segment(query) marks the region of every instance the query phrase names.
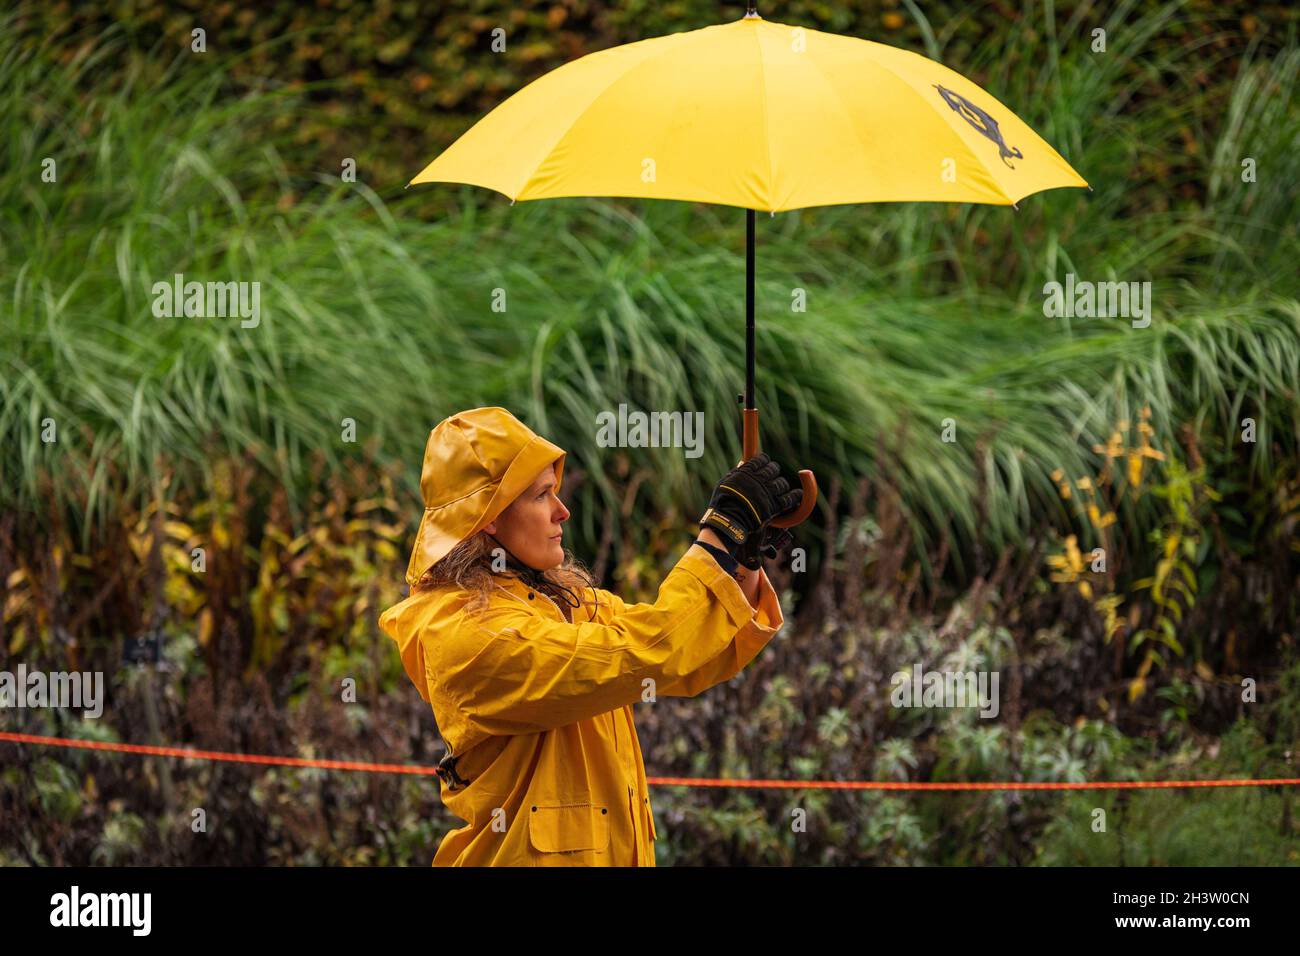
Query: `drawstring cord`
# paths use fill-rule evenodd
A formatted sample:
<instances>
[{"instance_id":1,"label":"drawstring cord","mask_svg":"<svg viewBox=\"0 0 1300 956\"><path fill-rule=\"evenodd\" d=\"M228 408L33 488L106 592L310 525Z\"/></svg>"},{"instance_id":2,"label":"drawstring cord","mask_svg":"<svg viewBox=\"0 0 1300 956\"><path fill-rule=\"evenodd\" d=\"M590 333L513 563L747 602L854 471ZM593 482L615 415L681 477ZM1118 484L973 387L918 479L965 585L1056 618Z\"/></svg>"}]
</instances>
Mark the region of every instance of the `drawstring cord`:
<instances>
[{"instance_id":1,"label":"drawstring cord","mask_svg":"<svg viewBox=\"0 0 1300 956\"><path fill-rule=\"evenodd\" d=\"M542 572L523 563L494 535L488 534L500 546L507 556L507 569L513 572L529 586L546 594L559 604L562 602L575 610L581 606L580 598L572 589L562 584L546 579Z\"/></svg>"}]
</instances>

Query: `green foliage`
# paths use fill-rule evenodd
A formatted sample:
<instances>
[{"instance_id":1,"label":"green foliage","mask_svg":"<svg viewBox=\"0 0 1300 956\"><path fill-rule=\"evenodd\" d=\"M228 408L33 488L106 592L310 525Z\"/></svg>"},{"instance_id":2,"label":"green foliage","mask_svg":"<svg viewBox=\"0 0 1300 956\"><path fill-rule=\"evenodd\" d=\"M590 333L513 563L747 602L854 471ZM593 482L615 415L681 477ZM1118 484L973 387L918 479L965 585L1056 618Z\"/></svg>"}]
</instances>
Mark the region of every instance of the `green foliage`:
<instances>
[{"instance_id":1,"label":"green foliage","mask_svg":"<svg viewBox=\"0 0 1300 956\"><path fill-rule=\"evenodd\" d=\"M353 454L340 440L340 421L351 417L378 454L404 463L413 494L420 446L430 421L471 404L504 403L563 445L585 474L574 508L580 546L594 552L607 528L630 555L652 549L641 514L665 514L672 542L690 517L681 509L736 458L734 391L717 383L738 380L735 278L741 268L735 212L685 204L564 200L505 207L468 188L444 215L421 221L438 189L392 201L305 164L273 120L299 111L284 93L228 94L222 58L202 70L180 52L157 83L121 35L107 35L58 70L59 46L34 48L7 30L2 82L8 100L0 304L8 329L0 424L11 443L2 486L17 504L43 509L47 488L57 501L100 515L110 472L144 489L161 456L178 461L177 484L193 486L221 453L250 451L259 470L300 498L315 449L335 468ZM1114 144L1146 141L1169 119L1166 104L1140 100L1071 158L1103 187L1095 196L1044 194L1016 215L1003 209L912 204L800 211L763 224L760 246L759 404L764 410L765 448L824 473L876 475L902 495L905 518L920 542L954 537L953 567L966 568L973 537L995 545L1020 540L1032 522L1062 520L1048 477L1057 466L1079 474L1114 421L1149 403L1161 436L1190 421L1209 438L1228 434L1246 412L1262 423L1248 465L1268 478L1294 457L1298 308L1292 259L1300 210L1294 191L1268 190L1279 198L1224 213L1238 190L1158 215L1132 213L1132 194L1104 184L1130 175ZM1156 277L1161 313L1142 335L1118 320L1043 321L1037 287L1067 267L1090 276ZM634 407L703 410L709 432L701 461L666 452L638 457L595 445L594 413L626 401ZM176 274L264 282L267 317L257 330L218 320L156 320L150 310L152 284ZM1261 86L1294 95L1294 59L1289 52L1222 79L1250 98ZM1297 129L1290 113L1251 140L1286 162ZM1162 7L1114 55L1132 60L1172 22ZM792 286L810 288L811 311L782 320L779 314ZM1182 288L1168 278L1213 251L1217 263ZM1041 68L1017 59L1005 82L1044 84ZM987 39L1008 49L1048 42L1016 31ZM123 83L85 92L92 77L118 63ZM1208 125L1216 99L1208 93L1182 106ZM1057 59L1068 98L1067 65L1095 55L1063 46ZM60 160L60 184L38 183L45 156ZM44 418L61 425L57 447L39 439ZM959 419L956 445L941 442L941 419ZM1125 533L1143 540L1141 514L1123 514ZM507 313L490 309L494 288L509 290ZM1057 108L1086 116L1087 101Z\"/></svg>"},{"instance_id":2,"label":"green foliage","mask_svg":"<svg viewBox=\"0 0 1300 956\"><path fill-rule=\"evenodd\" d=\"M1295 793L1281 787L1124 791L1072 794L1062 798L1045 830L1034 863L1049 866L1204 866L1208 861L1231 866L1294 866L1300 864L1300 831L1296 828L1291 807ZM1197 754L1195 778L1216 779L1293 775L1295 762L1280 763L1257 758L1268 749L1257 724L1243 720L1234 725L1213 748L1217 755ZM1179 766L1153 765L1150 773L1183 779ZM1106 830L1100 833L1094 826L1097 808L1105 812Z\"/></svg>"}]
</instances>

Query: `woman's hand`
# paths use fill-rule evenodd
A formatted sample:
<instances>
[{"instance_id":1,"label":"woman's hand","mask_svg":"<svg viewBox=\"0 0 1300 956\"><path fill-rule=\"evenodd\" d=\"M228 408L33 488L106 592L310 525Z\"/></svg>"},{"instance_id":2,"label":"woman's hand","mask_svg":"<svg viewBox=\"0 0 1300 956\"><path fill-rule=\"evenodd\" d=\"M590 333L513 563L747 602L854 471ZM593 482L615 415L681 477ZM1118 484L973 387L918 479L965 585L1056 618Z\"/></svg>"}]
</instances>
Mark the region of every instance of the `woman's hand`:
<instances>
[{"instance_id":1,"label":"woman's hand","mask_svg":"<svg viewBox=\"0 0 1300 956\"><path fill-rule=\"evenodd\" d=\"M715 488L706 511L700 520L701 529L711 529L719 536L723 547L750 570L757 570L761 565L762 531L772 519L795 509L802 503L802 488L791 489L789 481L780 475L780 466L763 452L742 462L722 479Z\"/></svg>"}]
</instances>

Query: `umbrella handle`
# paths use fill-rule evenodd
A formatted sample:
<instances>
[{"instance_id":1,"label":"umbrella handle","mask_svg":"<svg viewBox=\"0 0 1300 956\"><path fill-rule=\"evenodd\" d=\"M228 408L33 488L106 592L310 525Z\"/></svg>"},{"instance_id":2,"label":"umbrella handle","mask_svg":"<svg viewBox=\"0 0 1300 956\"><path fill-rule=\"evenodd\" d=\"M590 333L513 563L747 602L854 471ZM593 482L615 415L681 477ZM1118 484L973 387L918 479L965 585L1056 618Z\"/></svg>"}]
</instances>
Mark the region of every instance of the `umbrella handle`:
<instances>
[{"instance_id":1,"label":"umbrella handle","mask_svg":"<svg viewBox=\"0 0 1300 956\"><path fill-rule=\"evenodd\" d=\"M803 468L798 473L803 492L803 498L799 508L788 514L772 519L770 525L774 527L785 528L796 526L807 519L815 506L817 498L817 484L813 471ZM759 454L758 408L744 408L742 412L743 418L743 458L747 460Z\"/></svg>"}]
</instances>

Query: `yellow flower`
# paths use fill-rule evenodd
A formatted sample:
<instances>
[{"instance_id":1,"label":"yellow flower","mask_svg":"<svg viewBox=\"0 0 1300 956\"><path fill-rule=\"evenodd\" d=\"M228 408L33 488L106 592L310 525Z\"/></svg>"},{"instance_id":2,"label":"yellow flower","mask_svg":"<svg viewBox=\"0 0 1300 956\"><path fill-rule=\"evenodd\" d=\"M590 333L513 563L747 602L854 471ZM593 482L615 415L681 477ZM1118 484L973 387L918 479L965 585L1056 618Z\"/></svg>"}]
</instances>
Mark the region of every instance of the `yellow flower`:
<instances>
[{"instance_id":1,"label":"yellow flower","mask_svg":"<svg viewBox=\"0 0 1300 956\"><path fill-rule=\"evenodd\" d=\"M1076 571L1082 571L1083 567L1083 562L1081 554L1077 544L1077 539L1075 535L1070 535L1066 541L1067 556L1072 569Z\"/></svg>"},{"instance_id":2,"label":"yellow flower","mask_svg":"<svg viewBox=\"0 0 1300 956\"><path fill-rule=\"evenodd\" d=\"M1065 540L1065 553L1061 555L1051 555L1046 558L1048 564L1058 570L1050 576L1053 581L1059 583L1074 583L1082 571L1084 566L1082 556L1077 545L1077 536L1071 535Z\"/></svg>"},{"instance_id":3,"label":"yellow flower","mask_svg":"<svg viewBox=\"0 0 1300 956\"><path fill-rule=\"evenodd\" d=\"M1108 458L1116 458L1123 454L1123 442L1121 433L1118 431L1113 431L1107 442L1104 446L1100 445L1094 445L1093 450L1099 453L1105 453Z\"/></svg>"},{"instance_id":4,"label":"yellow flower","mask_svg":"<svg viewBox=\"0 0 1300 956\"><path fill-rule=\"evenodd\" d=\"M1128 479L1131 484L1136 487L1140 486L1142 477L1142 455L1135 451L1128 454Z\"/></svg>"},{"instance_id":5,"label":"yellow flower","mask_svg":"<svg viewBox=\"0 0 1300 956\"><path fill-rule=\"evenodd\" d=\"M1116 522L1116 515L1112 512L1108 512L1104 515L1101 514L1097 504L1089 504L1087 512L1091 521L1096 528L1103 529Z\"/></svg>"},{"instance_id":6,"label":"yellow flower","mask_svg":"<svg viewBox=\"0 0 1300 956\"><path fill-rule=\"evenodd\" d=\"M1128 696L1130 703L1136 700L1145 690L1146 680L1142 677L1136 677L1130 681Z\"/></svg>"}]
</instances>

